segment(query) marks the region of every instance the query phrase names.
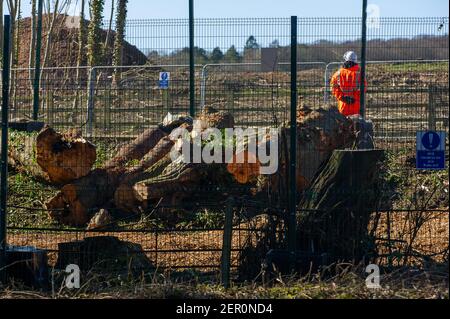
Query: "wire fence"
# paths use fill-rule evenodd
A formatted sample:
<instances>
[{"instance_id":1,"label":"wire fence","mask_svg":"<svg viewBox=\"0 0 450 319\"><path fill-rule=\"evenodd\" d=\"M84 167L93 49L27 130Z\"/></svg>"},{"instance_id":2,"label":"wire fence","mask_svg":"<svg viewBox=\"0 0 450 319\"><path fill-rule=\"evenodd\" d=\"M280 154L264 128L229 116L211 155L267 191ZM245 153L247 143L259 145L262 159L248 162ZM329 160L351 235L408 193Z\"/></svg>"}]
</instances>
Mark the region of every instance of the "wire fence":
<instances>
[{"instance_id":1,"label":"wire fence","mask_svg":"<svg viewBox=\"0 0 450 319\"><path fill-rule=\"evenodd\" d=\"M376 147L385 150L376 202L365 220L352 218L355 209L341 210L345 218L329 216L319 223L312 222L302 201L317 190L309 187L335 149L346 149L351 135L342 127L347 120L328 109L337 103L330 90L330 77L339 69L342 54L348 50L359 51L361 20L356 18L301 18L298 27L298 134L291 137L291 90L290 19L198 19L195 25L195 113L223 130L229 125L240 128L279 128L281 153L277 173L264 178L252 176L246 169L217 165L204 170L167 162L164 169L154 165L142 169L144 155L127 158L116 175L107 165L138 138L159 137L156 142L149 138L146 153L154 156L167 134L164 121L169 113L176 119L189 114L190 94L188 55L188 21L183 19L128 21L126 40L147 56L146 65L136 59L128 66L63 67L57 56L51 59L56 64L42 70L39 120L58 130L80 130L96 149L93 171L76 186L86 220L77 225L64 222L76 209L68 208L72 196L65 194L62 205L50 209L49 199L60 200L61 186L38 182L27 169L14 167L9 177L8 224L8 243L17 246L34 246L49 251L49 265L59 268L72 263L80 265L87 270L116 256L118 268L124 268L118 256L136 256L133 269L176 270L196 269L213 274L224 266L223 255L230 251L230 266L240 279L253 279L268 267L266 257L267 251L287 248L288 187L291 138L295 138L300 153L296 156L298 207L298 243L306 263L327 254L332 262L342 254L357 256L364 247L364 256L374 262L392 267L412 265L426 266L448 262L448 152L446 171L424 172L416 169L416 131L436 130L449 133L448 62L448 18L383 18L368 30L367 118L373 121ZM10 105L10 122L17 123L32 116L33 69L14 68L11 74ZM23 155L32 150L27 162L22 156L10 165L36 162L36 150L28 135L11 130L10 146ZM120 182L120 177L135 169L144 170L145 178L130 186ZM169 88L160 88L160 72L170 72ZM96 218L107 218L101 229L86 229L87 224L96 223ZM227 200L230 196L235 200L232 217L227 219ZM114 254L97 256L100 247L114 247ZM329 246L329 251L321 251L322 244L338 243L341 247ZM229 180L230 174L238 180L252 181L242 185ZM132 195L139 194L139 205L129 196L130 187ZM329 237L320 237L325 229L330 230ZM203 115L210 109L218 112L213 115ZM61 167L72 165L67 157ZM322 216L319 209L310 209L317 216ZM354 238L367 240L363 245ZM343 194L345 200L353 195Z\"/></svg>"}]
</instances>

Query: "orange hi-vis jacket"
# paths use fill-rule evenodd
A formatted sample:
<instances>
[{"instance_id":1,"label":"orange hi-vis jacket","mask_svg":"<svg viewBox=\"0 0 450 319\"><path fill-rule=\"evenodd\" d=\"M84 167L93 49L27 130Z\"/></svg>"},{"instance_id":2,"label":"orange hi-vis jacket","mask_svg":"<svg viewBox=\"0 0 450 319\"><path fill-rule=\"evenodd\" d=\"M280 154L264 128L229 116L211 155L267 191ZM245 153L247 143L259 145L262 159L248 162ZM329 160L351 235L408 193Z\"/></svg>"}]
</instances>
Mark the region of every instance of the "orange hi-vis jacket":
<instances>
[{"instance_id":1,"label":"orange hi-vis jacket","mask_svg":"<svg viewBox=\"0 0 450 319\"><path fill-rule=\"evenodd\" d=\"M337 98L338 102L338 106L339 110L343 115L348 116L360 114L360 84L361 78L359 65L356 65L350 68L342 68L337 72L333 76L331 80L331 86L333 95ZM347 104L341 99L345 96L352 96L355 100L355 104ZM367 90L367 81L365 81L365 87Z\"/></svg>"}]
</instances>

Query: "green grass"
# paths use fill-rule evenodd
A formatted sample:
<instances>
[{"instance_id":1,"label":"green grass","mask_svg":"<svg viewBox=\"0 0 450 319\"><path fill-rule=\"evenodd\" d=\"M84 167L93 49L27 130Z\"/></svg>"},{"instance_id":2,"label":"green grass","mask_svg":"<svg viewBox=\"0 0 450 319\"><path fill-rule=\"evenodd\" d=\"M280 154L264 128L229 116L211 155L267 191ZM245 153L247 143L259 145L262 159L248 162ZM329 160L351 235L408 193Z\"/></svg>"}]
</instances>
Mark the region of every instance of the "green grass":
<instances>
[{"instance_id":1,"label":"green grass","mask_svg":"<svg viewBox=\"0 0 450 319\"><path fill-rule=\"evenodd\" d=\"M438 171L424 171L415 169L416 165L415 150L411 148L404 148L394 151L386 151L387 158L383 177L386 183L384 196L394 198L393 203L393 209L415 209L419 210L426 209L430 210L435 209L448 209L449 201L449 181L448 177L449 169ZM449 162L447 158L447 168Z\"/></svg>"},{"instance_id":2,"label":"green grass","mask_svg":"<svg viewBox=\"0 0 450 319\"><path fill-rule=\"evenodd\" d=\"M0 288L0 298L52 298L61 299L72 298L76 299L95 298L100 299L111 298L128 299L132 298L147 299L270 299L297 299L301 300L318 299L449 299L448 278L438 272L430 271L412 271L406 269L381 276L381 289L367 289L365 282L365 274L360 270L350 270L346 268L340 273L332 277L324 279L317 275L310 276L300 279L278 277L265 283L257 282L253 283L233 284L228 290L216 284L198 278L190 281L185 281L161 274L148 274L136 279L132 279L121 276L112 278L92 275L88 278L84 278L81 290L57 290L56 294L37 292L30 292L25 288L18 285Z\"/></svg>"},{"instance_id":3,"label":"green grass","mask_svg":"<svg viewBox=\"0 0 450 319\"><path fill-rule=\"evenodd\" d=\"M429 73L436 72L448 72L448 62L436 62L430 63L426 62L416 63L413 62L409 63L403 63L381 64L368 64L368 73L372 70L388 72L431 72Z\"/></svg>"},{"instance_id":4,"label":"green grass","mask_svg":"<svg viewBox=\"0 0 450 319\"><path fill-rule=\"evenodd\" d=\"M24 227L43 228L55 226L60 226L55 224L44 209L44 203L50 198L54 196L57 192L56 188L44 185L41 183L37 182L30 176L25 173L11 173L8 179L9 188L8 189L8 211L7 218L8 226L17 227Z\"/></svg>"}]
</instances>

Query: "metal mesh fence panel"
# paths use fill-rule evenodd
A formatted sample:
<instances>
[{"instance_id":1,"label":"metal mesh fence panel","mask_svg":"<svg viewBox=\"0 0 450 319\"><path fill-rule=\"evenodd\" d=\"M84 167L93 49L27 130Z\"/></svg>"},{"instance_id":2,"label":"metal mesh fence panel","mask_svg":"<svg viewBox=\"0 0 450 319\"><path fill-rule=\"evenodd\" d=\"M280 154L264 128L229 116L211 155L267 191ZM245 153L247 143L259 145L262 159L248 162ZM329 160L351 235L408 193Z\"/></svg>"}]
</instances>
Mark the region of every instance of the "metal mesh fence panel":
<instances>
[{"instance_id":1,"label":"metal mesh fence panel","mask_svg":"<svg viewBox=\"0 0 450 319\"><path fill-rule=\"evenodd\" d=\"M101 261L96 258L95 238L115 246L112 236L125 244L123 256L138 255L142 264L153 269L200 269L213 272L219 269L222 255L225 199L231 196L240 200L234 211L231 266L240 271L248 270L247 277L257 277L261 261L269 249L286 248L286 225L290 151L288 146L291 137L298 141L297 180L298 201L318 193L311 185L334 149L350 148L351 132L343 125L348 122L334 107L337 102L331 91L330 78L341 66L342 55L349 49L359 53L361 20L356 18L301 18L298 27L298 134L294 137L289 136L290 118L290 19L197 19L195 25L195 94L197 119L207 110L206 121L223 133L225 128L278 128L278 171L267 176L253 176L256 165L233 166L223 165L193 167L171 161L163 150L172 145L166 140L174 128L173 123L192 131L195 124L189 122L189 55L188 20L181 19L128 21L126 33L128 66L112 67L106 62L94 67L70 67L53 55L50 59L54 64L43 69L41 84L39 120L59 131L68 131L57 146L63 149L88 140L95 148L95 162L73 164L68 156L59 163L61 169L74 168L78 173L86 164L90 170L80 179L66 184L64 196L60 197L61 183L42 183L29 168L36 166L36 147L33 143L38 133L11 131L10 145L19 155L9 177L8 222L9 229L8 242L14 245L29 245L48 250L50 265L60 267L69 262L82 263L88 268ZM448 131L448 18L384 18L368 28L367 119L373 121L375 146L385 151L377 201L368 221L353 220L340 229L367 233L373 239L370 256L388 265L423 264L448 260L448 171L426 172L416 170L415 133L422 130ZM11 73L10 120L14 122L31 119L33 69L21 69L19 63ZM319 234L326 227L333 225L333 220L326 220L316 228L298 229L298 240L311 233ZM71 206L75 202L83 207L82 222L69 224L79 207ZM110 220L101 229L85 229L89 224L98 222L97 218ZM311 253L318 253L313 240L298 248ZM161 89L160 78L163 72L170 72L169 86ZM144 174L145 178L136 182L134 173ZM154 161L166 160L164 167L155 166ZM308 211L299 206L299 219ZM359 244L348 241L348 250ZM132 143L142 143L131 152ZM342 197L346 199L352 195L344 192ZM348 239L350 233L340 234ZM243 153L249 150L244 143ZM126 182L121 178L131 176Z\"/></svg>"}]
</instances>

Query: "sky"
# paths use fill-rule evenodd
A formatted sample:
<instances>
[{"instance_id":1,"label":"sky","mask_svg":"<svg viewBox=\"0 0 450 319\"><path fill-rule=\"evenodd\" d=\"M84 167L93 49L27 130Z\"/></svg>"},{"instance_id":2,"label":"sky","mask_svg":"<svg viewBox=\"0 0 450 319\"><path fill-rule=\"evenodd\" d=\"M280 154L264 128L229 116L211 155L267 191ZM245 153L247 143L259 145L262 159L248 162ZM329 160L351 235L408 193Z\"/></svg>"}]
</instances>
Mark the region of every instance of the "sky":
<instances>
[{"instance_id":1,"label":"sky","mask_svg":"<svg viewBox=\"0 0 450 319\"><path fill-rule=\"evenodd\" d=\"M301 17L355 17L361 15L361 0L350 0L344 1L328 0L229 0L194 0L195 16L199 18L210 18L221 17L225 18L242 17L287 17L294 15ZM404 16L425 17L448 17L449 7L449 0L380 0L372 1L368 3L379 7L380 17ZM188 18L188 0L128 0L129 19L176 18ZM23 16L28 16L30 11L30 0L23 0ZM78 10L75 5L81 0L72 0L73 4L68 14L77 15ZM105 17L109 11L112 0L105 0ZM5 14L8 8L5 4Z\"/></svg>"}]
</instances>

